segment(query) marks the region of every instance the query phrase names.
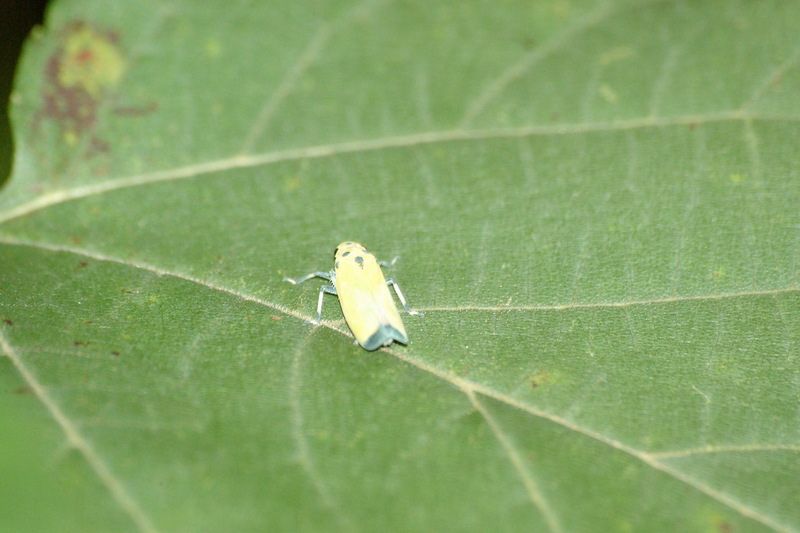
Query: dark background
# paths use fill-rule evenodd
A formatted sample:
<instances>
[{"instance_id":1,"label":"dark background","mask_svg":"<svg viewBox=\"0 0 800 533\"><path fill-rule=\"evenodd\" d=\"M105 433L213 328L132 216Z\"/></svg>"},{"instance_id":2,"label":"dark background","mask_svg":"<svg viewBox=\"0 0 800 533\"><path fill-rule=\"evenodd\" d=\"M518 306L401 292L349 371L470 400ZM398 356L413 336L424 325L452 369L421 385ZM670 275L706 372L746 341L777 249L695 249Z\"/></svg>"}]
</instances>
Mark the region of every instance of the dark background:
<instances>
[{"instance_id":1,"label":"dark background","mask_svg":"<svg viewBox=\"0 0 800 533\"><path fill-rule=\"evenodd\" d=\"M42 23L46 0L0 0L0 186L6 182L11 171L13 148L8 112L8 100L13 84L14 75L23 42L34 26Z\"/></svg>"}]
</instances>

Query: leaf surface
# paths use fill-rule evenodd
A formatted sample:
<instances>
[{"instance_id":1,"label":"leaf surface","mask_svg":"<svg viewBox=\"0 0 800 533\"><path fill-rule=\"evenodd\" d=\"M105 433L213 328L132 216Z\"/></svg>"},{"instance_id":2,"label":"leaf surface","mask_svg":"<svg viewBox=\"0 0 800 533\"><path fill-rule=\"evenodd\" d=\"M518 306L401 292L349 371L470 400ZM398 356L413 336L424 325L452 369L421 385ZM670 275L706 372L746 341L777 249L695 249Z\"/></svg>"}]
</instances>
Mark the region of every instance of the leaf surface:
<instances>
[{"instance_id":1,"label":"leaf surface","mask_svg":"<svg viewBox=\"0 0 800 533\"><path fill-rule=\"evenodd\" d=\"M434 2L397 1L252 3L59 0L50 9L46 26L29 38L10 107L17 141L14 172L0 196L0 385L0 432L5 436L2 470L19 481L3 485L0 512L9 530L156 531L800 531L800 345L798 119L799 4L791 2L670 1ZM333 248L344 239L362 242L381 259L403 256L389 272L423 317L403 315L411 344L368 353L354 344L333 296L326 297L322 326L303 325L314 316L318 284L285 284L281 278L330 268Z\"/></svg>"}]
</instances>

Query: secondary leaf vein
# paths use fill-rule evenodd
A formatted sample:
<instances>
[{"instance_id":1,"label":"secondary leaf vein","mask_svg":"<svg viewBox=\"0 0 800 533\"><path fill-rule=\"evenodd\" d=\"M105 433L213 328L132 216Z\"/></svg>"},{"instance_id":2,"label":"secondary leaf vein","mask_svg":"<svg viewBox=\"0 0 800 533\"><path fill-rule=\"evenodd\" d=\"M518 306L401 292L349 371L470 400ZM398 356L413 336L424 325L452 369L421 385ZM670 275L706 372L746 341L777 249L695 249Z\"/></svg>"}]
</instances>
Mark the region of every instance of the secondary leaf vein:
<instances>
[{"instance_id":1,"label":"secondary leaf vein","mask_svg":"<svg viewBox=\"0 0 800 533\"><path fill-rule=\"evenodd\" d=\"M87 185L49 191L0 214L0 223L25 216L54 205L122 189L162 182L201 177L215 173L240 168L251 168L290 161L316 159L344 154L365 152L396 148L405 148L437 143L554 135L570 135L587 133L691 125L730 121L800 121L800 117L784 117L751 114L739 111L707 115L692 115L670 118L646 118L587 124L531 126L477 130L465 130L461 129L421 133L403 136L345 142L250 155L239 154L231 157L108 180Z\"/></svg>"},{"instance_id":2,"label":"secondary leaf vein","mask_svg":"<svg viewBox=\"0 0 800 533\"><path fill-rule=\"evenodd\" d=\"M528 471L522 457L504 431L482 403L478 399L472 389L464 391L475 409L483 416L494 435L503 448L510 461L523 483L530 499L535 506L539 509L548 525L550 531L561 533L562 529L555 513L540 491L533 477Z\"/></svg>"},{"instance_id":3,"label":"secondary leaf vein","mask_svg":"<svg viewBox=\"0 0 800 533\"><path fill-rule=\"evenodd\" d=\"M130 518L139 531L146 533L157 533L157 529L146 514L106 463L101 458L90 442L82 435L78 428L62 410L29 368L25 364L20 356L13 348L6 338L0 333L0 346L12 362L27 384L51 415L59 426L66 437L70 445L78 451L109 492L115 501Z\"/></svg>"}]
</instances>

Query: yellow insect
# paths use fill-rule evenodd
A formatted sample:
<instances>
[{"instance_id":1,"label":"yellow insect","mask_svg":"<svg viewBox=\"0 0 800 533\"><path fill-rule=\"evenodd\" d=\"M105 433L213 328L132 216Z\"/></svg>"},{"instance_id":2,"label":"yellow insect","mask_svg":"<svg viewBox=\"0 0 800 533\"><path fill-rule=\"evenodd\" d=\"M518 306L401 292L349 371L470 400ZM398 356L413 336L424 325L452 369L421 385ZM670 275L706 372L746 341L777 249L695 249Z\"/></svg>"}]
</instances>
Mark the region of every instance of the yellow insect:
<instances>
[{"instance_id":1,"label":"yellow insect","mask_svg":"<svg viewBox=\"0 0 800 533\"><path fill-rule=\"evenodd\" d=\"M340 244L336 249L334 256L334 269L329 272L314 272L298 279L284 278L289 283L298 284L313 278L327 279L333 285L323 285L320 290L317 309L316 323L320 323L324 293L337 294L346 321L357 341L364 349L372 351L396 341L408 345L408 337L388 287L393 287L406 312L410 315L423 315L410 309L397 283L392 279L385 280L381 266L392 266L397 258L390 263L380 262L359 243L347 241Z\"/></svg>"}]
</instances>

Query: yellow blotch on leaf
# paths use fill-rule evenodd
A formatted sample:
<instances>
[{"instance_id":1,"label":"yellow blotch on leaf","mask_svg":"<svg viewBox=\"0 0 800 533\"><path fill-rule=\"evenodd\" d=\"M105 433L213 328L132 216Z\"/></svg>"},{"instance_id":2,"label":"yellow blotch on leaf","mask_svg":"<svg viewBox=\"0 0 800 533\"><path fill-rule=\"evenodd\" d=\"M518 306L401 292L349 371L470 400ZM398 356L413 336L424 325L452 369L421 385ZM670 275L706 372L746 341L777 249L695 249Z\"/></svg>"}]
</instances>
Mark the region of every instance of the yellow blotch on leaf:
<instances>
[{"instance_id":1,"label":"yellow blotch on leaf","mask_svg":"<svg viewBox=\"0 0 800 533\"><path fill-rule=\"evenodd\" d=\"M562 19L566 18L571 14L572 10L569 0L558 0L551 5L552 13L556 16Z\"/></svg>"},{"instance_id":2,"label":"yellow blotch on leaf","mask_svg":"<svg viewBox=\"0 0 800 533\"><path fill-rule=\"evenodd\" d=\"M124 71L125 61L119 47L114 41L111 36L97 31L85 24L80 24L70 31L65 40L61 65L59 73L59 84L65 88L80 88L93 97L98 97L108 88L118 83Z\"/></svg>"},{"instance_id":3,"label":"yellow blotch on leaf","mask_svg":"<svg viewBox=\"0 0 800 533\"><path fill-rule=\"evenodd\" d=\"M205 43L205 51L208 57L216 59L220 56L222 52L222 48L221 44L219 40L215 38L209 38Z\"/></svg>"},{"instance_id":4,"label":"yellow blotch on leaf","mask_svg":"<svg viewBox=\"0 0 800 533\"><path fill-rule=\"evenodd\" d=\"M635 49L629 46L619 46L607 50L600 55L599 59L600 65L606 66L615 62L627 59L635 55Z\"/></svg>"},{"instance_id":5,"label":"yellow blotch on leaf","mask_svg":"<svg viewBox=\"0 0 800 533\"><path fill-rule=\"evenodd\" d=\"M599 88L599 92L601 97L608 103L615 104L619 101L619 97L617 92L610 86L606 84L602 84Z\"/></svg>"},{"instance_id":6,"label":"yellow blotch on leaf","mask_svg":"<svg viewBox=\"0 0 800 533\"><path fill-rule=\"evenodd\" d=\"M297 190L301 188L302 182L301 177L295 174L285 179L283 183L283 190L286 192L292 192Z\"/></svg>"}]
</instances>

